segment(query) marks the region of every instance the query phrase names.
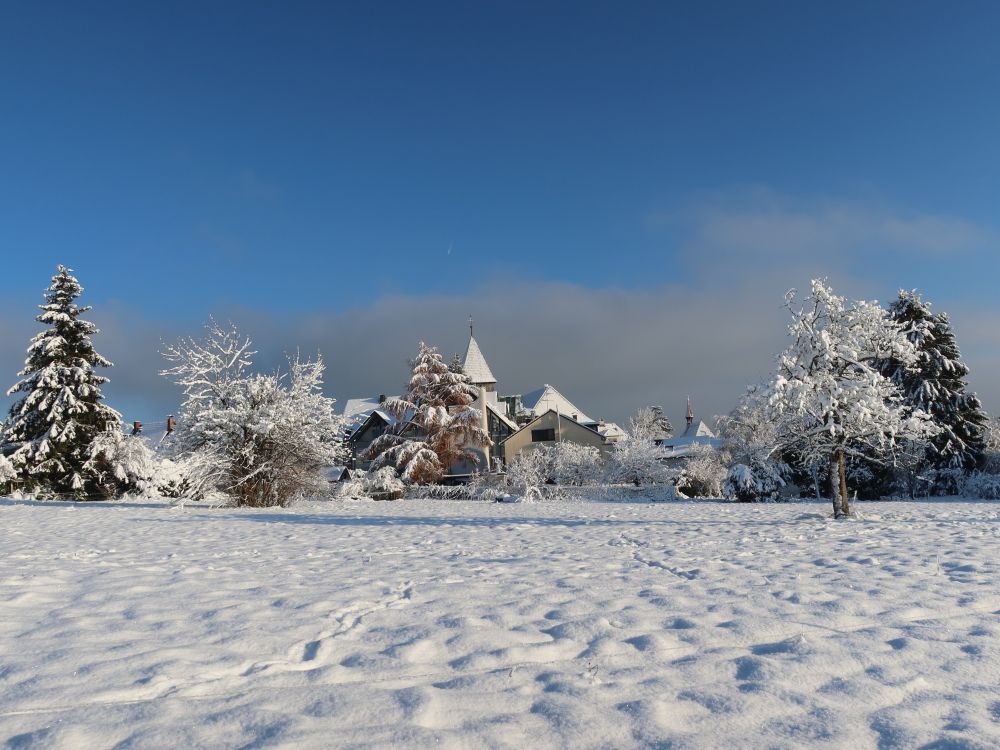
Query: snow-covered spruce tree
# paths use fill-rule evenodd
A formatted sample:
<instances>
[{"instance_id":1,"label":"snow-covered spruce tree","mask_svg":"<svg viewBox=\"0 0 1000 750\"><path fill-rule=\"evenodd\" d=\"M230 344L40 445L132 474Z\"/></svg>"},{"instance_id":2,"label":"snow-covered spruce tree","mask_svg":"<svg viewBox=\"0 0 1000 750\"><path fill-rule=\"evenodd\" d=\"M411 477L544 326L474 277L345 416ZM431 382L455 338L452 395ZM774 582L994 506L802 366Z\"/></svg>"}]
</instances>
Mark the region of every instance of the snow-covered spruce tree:
<instances>
[{"instance_id":1,"label":"snow-covered spruce tree","mask_svg":"<svg viewBox=\"0 0 1000 750\"><path fill-rule=\"evenodd\" d=\"M105 430L120 430L121 415L103 403L101 388L109 379L96 373L96 368L109 368L111 363L95 351L90 337L99 332L95 325L79 317L92 309L75 304L84 290L70 270L60 264L45 295L46 302L36 320L48 327L33 338L29 346L24 368L17 374L22 378L6 395L25 394L10 407L9 417L0 440L26 490L56 497L90 498L98 495L94 476L85 469L91 443Z\"/></svg>"},{"instance_id":2,"label":"snow-covered spruce tree","mask_svg":"<svg viewBox=\"0 0 1000 750\"><path fill-rule=\"evenodd\" d=\"M926 412L906 406L898 387L878 370L880 362L891 357L909 366L916 358L916 349L898 323L876 302L858 301L850 304L821 280L813 280L810 294L799 309L794 307L795 291L786 294L786 305L793 319L788 331L793 341L779 358L778 369L768 394L768 408L779 449L793 451L806 466L826 459L830 466L830 485L835 517L850 514L846 473L846 456L892 462L894 450L901 441L926 439L935 431Z\"/></svg>"},{"instance_id":3,"label":"snow-covered spruce tree","mask_svg":"<svg viewBox=\"0 0 1000 750\"><path fill-rule=\"evenodd\" d=\"M958 489L954 474L973 471L981 467L984 459L985 435L989 419L976 395L967 393L967 378L969 369L962 360L947 313L933 313L930 305L915 291L901 290L897 299L889 308L890 315L903 329L916 350L916 360L903 361L891 356L879 363L880 371L900 387L906 404L911 408L929 414L938 431L921 451L923 458L914 469L928 471L937 491L951 493Z\"/></svg>"},{"instance_id":4,"label":"snow-covered spruce tree","mask_svg":"<svg viewBox=\"0 0 1000 750\"><path fill-rule=\"evenodd\" d=\"M445 365L436 349L420 342L417 357L411 362L412 372L405 397L388 399L383 406L393 415L396 425L372 443L368 453L373 459L372 469L393 466L404 481L413 484L429 484L439 481L447 470L463 459L476 463L477 458L470 448L492 446L490 438L480 425L481 413L470 406L479 394L464 373L453 372Z\"/></svg>"},{"instance_id":5,"label":"snow-covered spruce tree","mask_svg":"<svg viewBox=\"0 0 1000 750\"><path fill-rule=\"evenodd\" d=\"M464 364L462 359L458 353L455 353L450 362L448 367L451 372L459 374L464 374Z\"/></svg>"},{"instance_id":6,"label":"snow-covered spruce tree","mask_svg":"<svg viewBox=\"0 0 1000 750\"><path fill-rule=\"evenodd\" d=\"M205 340L185 339L166 349L163 355L174 365L161 372L183 388L185 396L171 448L189 474L183 479L198 497L222 493L238 505L259 507L284 506L297 497L326 493L329 489L324 468L343 459L342 422L333 412L334 400L322 394L324 364L320 357L312 361L290 359L287 374L249 374L253 353L250 340L242 336L234 325L225 330L213 322L208 325Z\"/></svg>"}]
</instances>

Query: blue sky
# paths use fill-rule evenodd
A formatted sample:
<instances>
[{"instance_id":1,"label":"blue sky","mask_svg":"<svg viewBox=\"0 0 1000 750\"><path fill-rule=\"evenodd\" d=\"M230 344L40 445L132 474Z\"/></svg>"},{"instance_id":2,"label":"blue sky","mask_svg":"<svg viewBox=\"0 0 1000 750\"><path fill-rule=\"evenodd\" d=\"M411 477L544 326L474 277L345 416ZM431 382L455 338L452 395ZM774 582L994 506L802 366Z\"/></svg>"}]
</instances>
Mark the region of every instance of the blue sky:
<instances>
[{"instance_id":1,"label":"blue sky","mask_svg":"<svg viewBox=\"0 0 1000 750\"><path fill-rule=\"evenodd\" d=\"M966 326L971 352L990 368L996 361L980 322L996 312L1000 105L1000 5L993 3L643 3L98 3L7 3L0 10L0 250L3 254L3 312L11 341L23 332L12 320L37 301L57 261L76 267L91 303L123 318L142 317L155 331L188 331L210 315L249 310L290 333L276 348L297 346L311 316L359 316L403 294L415 305L430 296L453 299L455 310L474 307L482 289L527 304L526 283L652 295L671 322L700 298L719 305L793 284L806 287L808 272L833 276L851 296L890 296L899 286L919 287ZM465 314L457 315L442 348L460 348ZM694 352L713 348L712 328L684 343ZM576 351L601 345L573 333ZM545 341L567 335L538 326ZM497 320L496 341L512 333ZM738 394L718 394L719 410ZM140 395L121 394L138 409ZM640 325L658 325L643 311Z\"/></svg>"}]
</instances>

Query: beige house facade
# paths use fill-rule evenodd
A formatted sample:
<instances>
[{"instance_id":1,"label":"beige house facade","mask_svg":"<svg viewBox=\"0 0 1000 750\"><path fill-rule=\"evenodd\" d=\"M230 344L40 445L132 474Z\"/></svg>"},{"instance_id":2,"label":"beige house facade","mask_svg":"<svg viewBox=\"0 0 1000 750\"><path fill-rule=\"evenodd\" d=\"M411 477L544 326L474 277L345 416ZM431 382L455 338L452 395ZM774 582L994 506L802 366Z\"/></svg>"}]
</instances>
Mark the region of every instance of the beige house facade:
<instances>
[{"instance_id":1,"label":"beige house facade","mask_svg":"<svg viewBox=\"0 0 1000 750\"><path fill-rule=\"evenodd\" d=\"M555 410L548 410L528 423L501 443L502 454L507 464L515 459L520 453L538 448L540 446L563 442L568 442L596 448L607 454L612 445L598 432Z\"/></svg>"}]
</instances>

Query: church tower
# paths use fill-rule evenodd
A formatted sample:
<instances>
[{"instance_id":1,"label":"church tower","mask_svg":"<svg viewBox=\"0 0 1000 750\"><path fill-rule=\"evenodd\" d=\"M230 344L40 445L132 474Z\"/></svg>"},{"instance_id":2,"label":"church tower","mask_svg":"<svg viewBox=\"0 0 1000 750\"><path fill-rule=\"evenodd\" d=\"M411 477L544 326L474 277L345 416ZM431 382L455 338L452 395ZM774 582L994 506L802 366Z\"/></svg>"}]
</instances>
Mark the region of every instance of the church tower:
<instances>
[{"instance_id":1,"label":"church tower","mask_svg":"<svg viewBox=\"0 0 1000 750\"><path fill-rule=\"evenodd\" d=\"M495 394L497 382L473 334L473 319L469 318L470 337L463 365L464 372L469 378L472 385L483 388L486 392ZM490 399L495 401L495 395Z\"/></svg>"}]
</instances>

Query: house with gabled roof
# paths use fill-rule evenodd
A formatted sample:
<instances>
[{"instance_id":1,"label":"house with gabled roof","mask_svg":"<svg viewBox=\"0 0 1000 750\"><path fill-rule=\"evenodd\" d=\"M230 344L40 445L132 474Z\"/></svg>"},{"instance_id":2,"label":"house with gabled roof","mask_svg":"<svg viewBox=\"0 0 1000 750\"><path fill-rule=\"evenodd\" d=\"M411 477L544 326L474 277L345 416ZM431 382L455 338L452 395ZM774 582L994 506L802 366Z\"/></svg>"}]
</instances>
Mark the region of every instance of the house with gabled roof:
<instances>
[{"instance_id":1,"label":"house with gabled roof","mask_svg":"<svg viewBox=\"0 0 1000 750\"><path fill-rule=\"evenodd\" d=\"M686 429L681 435L656 441L663 449L665 459L682 459L699 450L717 450L721 448L723 440L702 421L695 419L695 413L690 399L688 397L686 419Z\"/></svg>"},{"instance_id":2,"label":"house with gabled roof","mask_svg":"<svg viewBox=\"0 0 1000 750\"><path fill-rule=\"evenodd\" d=\"M554 409L549 409L539 415L534 417L517 431L505 439L500 446L502 454L508 462L524 451L534 449L542 445L567 442L593 447L603 451L610 451L611 445L605 438L592 428Z\"/></svg>"}]
</instances>

